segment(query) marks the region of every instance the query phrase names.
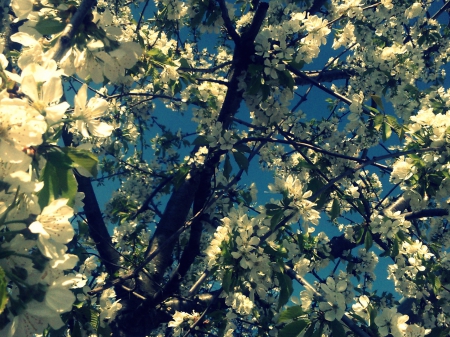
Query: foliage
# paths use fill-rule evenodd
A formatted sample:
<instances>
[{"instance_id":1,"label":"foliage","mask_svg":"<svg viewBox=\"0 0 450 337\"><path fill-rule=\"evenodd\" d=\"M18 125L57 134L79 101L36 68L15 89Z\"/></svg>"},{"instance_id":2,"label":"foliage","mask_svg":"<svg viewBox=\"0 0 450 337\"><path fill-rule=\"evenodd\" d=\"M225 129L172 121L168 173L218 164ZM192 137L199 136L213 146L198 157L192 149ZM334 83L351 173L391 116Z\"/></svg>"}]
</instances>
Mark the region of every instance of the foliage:
<instances>
[{"instance_id":1,"label":"foliage","mask_svg":"<svg viewBox=\"0 0 450 337\"><path fill-rule=\"evenodd\" d=\"M2 30L0 59L0 335L4 336L189 336L446 336L450 334L450 227L449 223L450 161L450 90L444 86L450 51L447 4L406 0L254 1L197 0L135 1L48 1L15 0L1 3ZM386 268L392 289L374 289L380 268ZM314 98L314 107L308 104L313 92L325 94L329 111ZM333 56L324 65L320 52ZM270 192L270 200L257 192ZM263 183L268 171L272 182Z\"/></svg>"}]
</instances>

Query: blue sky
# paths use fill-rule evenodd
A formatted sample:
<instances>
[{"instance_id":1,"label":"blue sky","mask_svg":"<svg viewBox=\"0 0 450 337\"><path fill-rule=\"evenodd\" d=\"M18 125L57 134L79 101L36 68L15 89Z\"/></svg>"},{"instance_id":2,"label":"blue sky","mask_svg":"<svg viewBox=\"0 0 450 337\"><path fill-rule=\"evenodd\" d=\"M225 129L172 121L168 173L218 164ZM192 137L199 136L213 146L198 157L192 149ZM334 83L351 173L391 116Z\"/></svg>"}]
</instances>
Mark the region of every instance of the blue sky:
<instances>
[{"instance_id":1,"label":"blue sky","mask_svg":"<svg viewBox=\"0 0 450 337\"><path fill-rule=\"evenodd\" d=\"M268 193L267 185L273 182L273 173L261 171L258 166L256 158L251 164L249 168L248 175L244 175L240 185L248 185L254 181L256 181L259 193L258 196L258 203L262 204L266 202L271 198L276 198L279 196ZM160 122L166 125L170 125L171 131L176 132L179 128L186 130L187 127L194 132L196 125L190 121L190 111L186 112L183 117L180 113L173 112L165 108L162 103L158 103L155 110L155 114ZM317 88L312 88L307 101L300 107L306 114L306 120L313 118L319 119L328 117L329 113L325 99L330 97ZM376 272L377 278L373 289L379 289L379 293L384 290L388 290L393 291L393 282L387 279L387 265L393 262L386 258L381 258ZM319 56L312 64L305 67L306 70L320 70L330 58L338 53L331 48L332 39L330 34L328 38L328 44L322 48ZM322 214L322 219L319 225L316 229L316 233L323 231L331 238L342 233L338 229L329 223L327 215ZM109 199L113 190L119 185L108 183L108 185L100 188L96 188L100 206L104 205ZM202 39L202 44L210 50L214 49L214 35L210 35ZM147 18L150 17L155 9L153 3L150 4L146 11ZM322 278L326 278L327 275L333 267L332 263L330 267L324 270L319 273ZM372 149L369 155L385 154L384 151L379 149ZM147 139L152 138L158 130L150 130L146 136ZM382 182L385 187L385 194L388 189L388 177L384 177ZM297 297L301 287L297 286L294 293ZM395 144L397 138L393 134L391 142ZM310 281L315 280L311 275L306 278ZM306 86L299 91L302 93L308 88ZM245 107L241 106L241 110L246 111ZM190 149L186 148L186 155ZM378 253L377 248L373 248Z\"/></svg>"}]
</instances>

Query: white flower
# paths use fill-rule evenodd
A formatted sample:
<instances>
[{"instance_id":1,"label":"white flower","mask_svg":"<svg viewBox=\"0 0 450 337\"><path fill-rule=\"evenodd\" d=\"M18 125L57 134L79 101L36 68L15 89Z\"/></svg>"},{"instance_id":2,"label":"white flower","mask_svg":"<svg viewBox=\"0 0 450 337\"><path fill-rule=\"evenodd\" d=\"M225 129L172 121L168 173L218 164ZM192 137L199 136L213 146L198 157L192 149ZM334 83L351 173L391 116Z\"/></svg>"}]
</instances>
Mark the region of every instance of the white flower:
<instances>
[{"instance_id":1,"label":"white flower","mask_svg":"<svg viewBox=\"0 0 450 337\"><path fill-rule=\"evenodd\" d=\"M26 19L28 15L32 12L33 8L34 2L33 0L13 0L11 4L11 6L17 18L13 21L16 22Z\"/></svg>"},{"instance_id":2,"label":"white flower","mask_svg":"<svg viewBox=\"0 0 450 337\"><path fill-rule=\"evenodd\" d=\"M51 77L42 84L36 80L33 75L28 75L22 78L21 87L22 92L30 98L32 102L32 107L45 116L48 124L51 125L60 122L66 111L70 106L67 102L58 103L63 95L63 90L61 80L59 77Z\"/></svg>"},{"instance_id":3,"label":"white flower","mask_svg":"<svg viewBox=\"0 0 450 337\"><path fill-rule=\"evenodd\" d=\"M321 284L321 288L326 294L339 293L343 292L346 290L347 286L347 282L343 280L341 280L336 283L334 279L332 277L328 277L326 281L326 284Z\"/></svg>"},{"instance_id":4,"label":"white flower","mask_svg":"<svg viewBox=\"0 0 450 337\"><path fill-rule=\"evenodd\" d=\"M62 313L70 311L75 300L74 294L68 289L64 287L58 285L56 286L51 286L46 292L44 301L47 306L51 309L58 313Z\"/></svg>"},{"instance_id":5,"label":"white flower","mask_svg":"<svg viewBox=\"0 0 450 337\"><path fill-rule=\"evenodd\" d=\"M73 216L73 209L66 205L68 200L69 199L56 199L43 209L42 213L38 216L36 221L31 224L29 228L32 233L38 233L46 239L51 239L59 243L67 243L72 240L74 233L72 226L68 220Z\"/></svg>"},{"instance_id":6,"label":"white flower","mask_svg":"<svg viewBox=\"0 0 450 337\"><path fill-rule=\"evenodd\" d=\"M225 303L233 308L238 314L245 315L249 315L252 311L254 304L248 297L243 294L238 292L239 293L232 293L228 294L227 299L226 297Z\"/></svg>"},{"instance_id":7,"label":"white flower","mask_svg":"<svg viewBox=\"0 0 450 337\"><path fill-rule=\"evenodd\" d=\"M381 336L386 336L390 333L395 337L401 337L403 336L402 332L406 331L407 326L406 322L410 317L407 315L402 315L397 312L396 308L384 308L381 314L376 317L374 321L378 327L378 331Z\"/></svg>"},{"instance_id":8,"label":"white flower","mask_svg":"<svg viewBox=\"0 0 450 337\"><path fill-rule=\"evenodd\" d=\"M173 313L172 319L174 319L168 323L168 327L177 327L182 324L185 319L185 318L189 316L189 314L185 312L176 311L174 315Z\"/></svg>"},{"instance_id":9,"label":"white flower","mask_svg":"<svg viewBox=\"0 0 450 337\"><path fill-rule=\"evenodd\" d=\"M27 102L17 99L2 99L0 102L0 154L2 161L6 162L19 163L28 159L27 155L22 150L38 145L42 144L42 134L47 130L47 125L43 117L33 109L30 108Z\"/></svg>"},{"instance_id":10,"label":"white flower","mask_svg":"<svg viewBox=\"0 0 450 337\"><path fill-rule=\"evenodd\" d=\"M392 0L382 0L381 2L383 6L387 9L392 9L393 7Z\"/></svg>"},{"instance_id":11,"label":"white flower","mask_svg":"<svg viewBox=\"0 0 450 337\"><path fill-rule=\"evenodd\" d=\"M87 102L87 85L83 84L75 97L75 108L73 117L76 121L76 126L84 137L89 137L91 133L95 137L107 137L111 134L113 127L104 122L101 122L99 119L108 108L108 104L106 100L100 98L94 97Z\"/></svg>"},{"instance_id":12,"label":"white flower","mask_svg":"<svg viewBox=\"0 0 450 337\"><path fill-rule=\"evenodd\" d=\"M330 293L326 294L325 298L327 302L319 302L319 309L324 312L326 320L330 322L336 320L334 319L340 320L343 316L345 312L345 299L342 293Z\"/></svg>"},{"instance_id":13,"label":"white flower","mask_svg":"<svg viewBox=\"0 0 450 337\"><path fill-rule=\"evenodd\" d=\"M400 182L410 178L413 175L414 171L413 165L408 161L410 160L404 160L401 156L393 165L393 170L390 178L391 182L395 184L400 183Z\"/></svg>"},{"instance_id":14,"label":"white flower","mask_svg":"<svg viewBox=\"0 0 450 337\"><path fill-rule=\"evenodd\" d=\"M415 3L405 11L405 15L407 19L412 19L418 16L424 11L421 3L417 2Z\"/></svg>"}]
</instances>

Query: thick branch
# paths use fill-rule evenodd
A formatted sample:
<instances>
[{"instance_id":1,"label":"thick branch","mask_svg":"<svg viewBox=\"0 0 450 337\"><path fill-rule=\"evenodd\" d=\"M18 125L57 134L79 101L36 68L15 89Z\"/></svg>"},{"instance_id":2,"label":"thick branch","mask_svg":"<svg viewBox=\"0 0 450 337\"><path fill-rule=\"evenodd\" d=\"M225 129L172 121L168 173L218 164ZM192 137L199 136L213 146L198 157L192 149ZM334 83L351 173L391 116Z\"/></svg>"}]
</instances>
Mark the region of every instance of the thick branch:
<instances>
[{"instance_id":1,"label":"thick branch","mask_svg":"<svg viewBox=\"0 0 450 337\"><path fill-rule=\"evenodd\" d=\"M241 38L234 28L230 18L228 14L228 10L227 8L224 0L217 0L219 4L221 11L221 15L224 22L225 27L228 33L231 37L236 45L239 45L241 41Z\"/></svg>"},{"instance_id":2,"label":"thick branch","mask_svg":"<svg viewBox=\"0 0 450 337\"><path fill-rule=\"evenodd\" d=\"M58 63L70 47L73 39L78 29L86 15L96 3L96 0L83 0L79 7L77 9L70 22L63 31L55 47L53 58Z\"/></svg>"},{"instance_id":3,"label":"thick branch","mask_svg":"<svg viewBox=\"0 0 450 337\"><path fill-rule=\"evenodd\" d=\"M84 211L87 219L89 231L91 237L95 243L96 247L109 274L113 274L119 270L120 266L120 254L115 250L110 237L94 192L90 178L84 177L78 174L75 174L78 184L78 191L83 192L85 196L84 200ZM72 136L65 129L63 132L63 139L65 146L71 146L72 140Z\"/></svg>"},{"instance_id":4,"label":"thick branch","mask_svg":"<svg viewBox=\"0 0 450 337\"><path fill-rule=\"evenodd\" d=\"M239 108L242 98L243 91L238 86L239 82L238 78L248 67L251 62L251 56L254 55L254 39L259 31L266 14L269 6L268 3L260 3L257 9L252 22L249 28L241 37L241 43L236 46L234 52L231 71L231 75L229 78L228 90L218 117L218 121L222 123L224 129L227 129Z\"/></svg>"},{"instance_id":5,"label":"thick branch","mask_svg":"<svg viewBox=\"0 0 450 337\"><path fill-rule=\"evenodd\" d=\"M423 218L427 217L431 217L448 216L450 212L446 209L425 209L420 211L404 213L405 220L411 220Z\"/></svg>"},{"instance_id":6,"label":"thick branch","mask_svg":"<svg viewBox=\"0 0 450 337\"><path fill-rule=\"evenodd\" d=\"M300 86L307 85L311 84L310 78L318 82L332 82L338 80L347 80L356 73L352 70L347 70L331 69L333 70L313 71L304 71L300 73L306 75L308 79L304 77L299 77L297 76L294 78L295 84Z\"/></svg>"}]
</instances>

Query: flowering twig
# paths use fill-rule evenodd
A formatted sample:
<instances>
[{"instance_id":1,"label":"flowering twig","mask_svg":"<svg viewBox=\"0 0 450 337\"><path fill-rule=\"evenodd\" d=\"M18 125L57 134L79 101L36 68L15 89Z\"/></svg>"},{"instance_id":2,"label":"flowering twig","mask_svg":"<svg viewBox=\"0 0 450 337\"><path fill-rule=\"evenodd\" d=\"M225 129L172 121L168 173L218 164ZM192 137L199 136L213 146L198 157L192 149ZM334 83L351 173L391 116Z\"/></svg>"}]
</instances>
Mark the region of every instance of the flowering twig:
<instances>
[{"instance_id":1,"label":"flowering twig","mask_svg":"<svg viewBox=\"0 0 450 337\"><path fill-rule=\"evenodd\" d=\"M318 299L322 298L322 296L314 287L310 285L308 281L301 276L296 273L293 269L286 265L284 265L284 269L287 275L293 279L295 279L298 283L302 285L314 294ZM361 337L371 337L351 320L345 313L342 317L341 320L345 325L357 335Z\"/></svg>"}]
</instances>

